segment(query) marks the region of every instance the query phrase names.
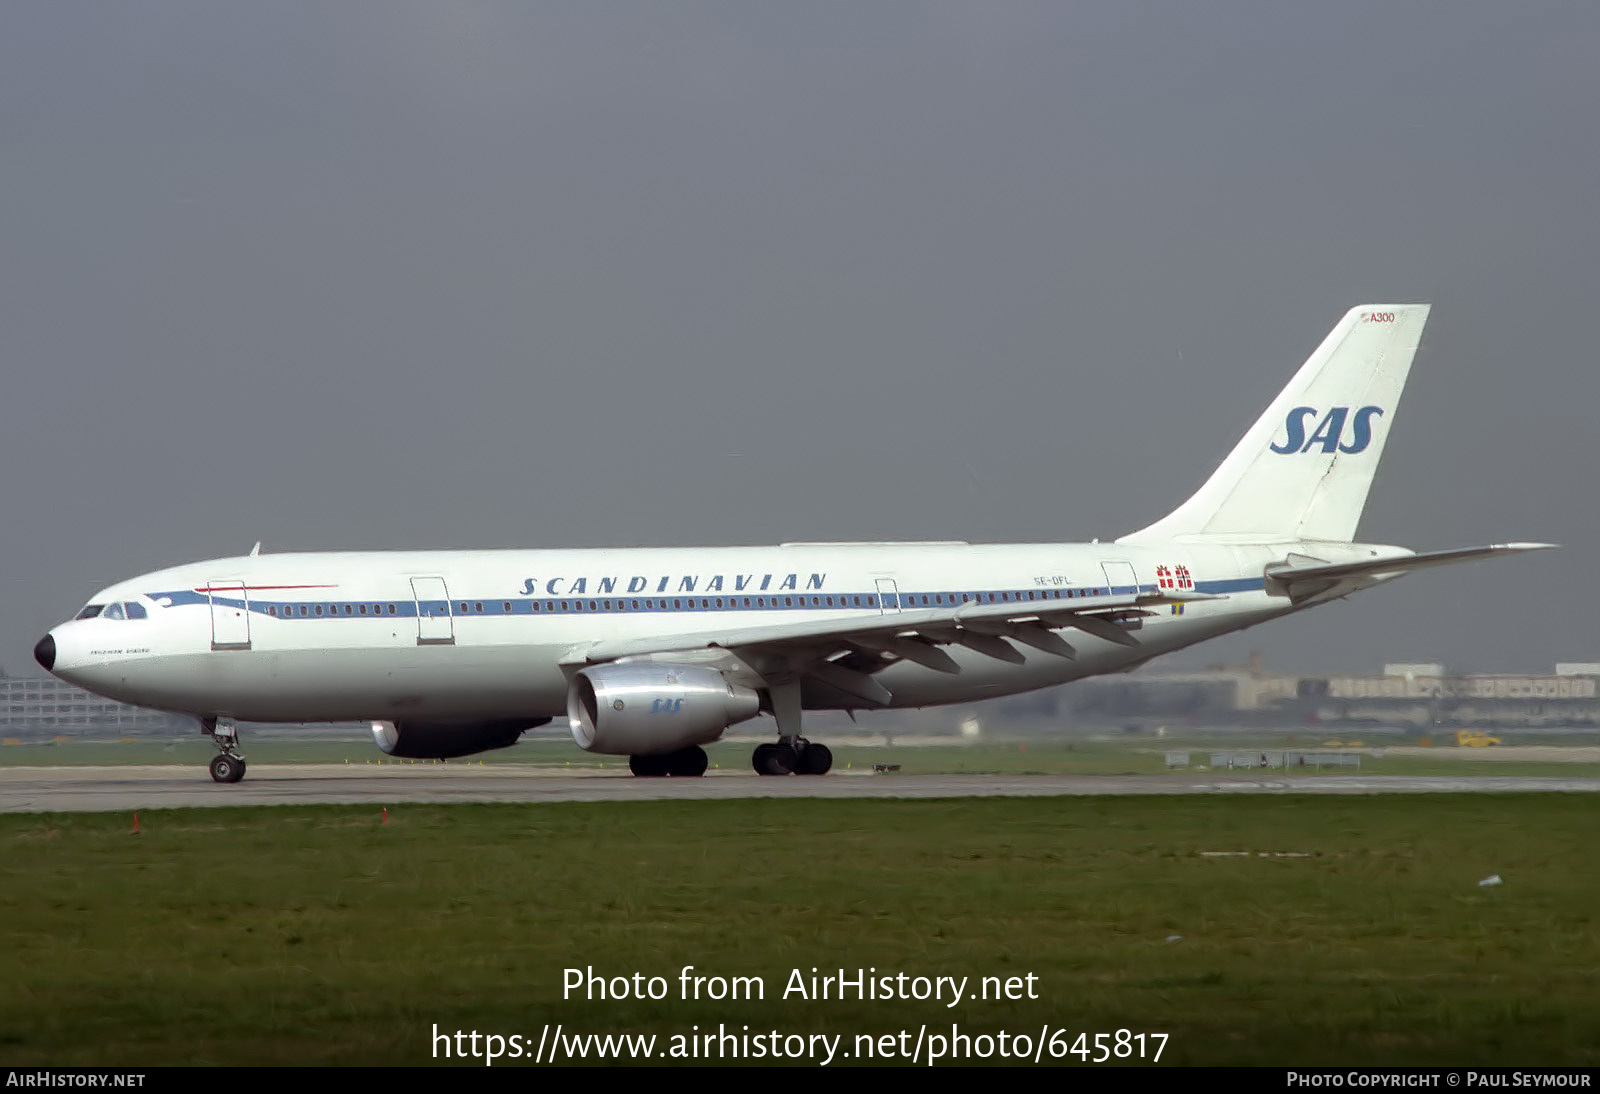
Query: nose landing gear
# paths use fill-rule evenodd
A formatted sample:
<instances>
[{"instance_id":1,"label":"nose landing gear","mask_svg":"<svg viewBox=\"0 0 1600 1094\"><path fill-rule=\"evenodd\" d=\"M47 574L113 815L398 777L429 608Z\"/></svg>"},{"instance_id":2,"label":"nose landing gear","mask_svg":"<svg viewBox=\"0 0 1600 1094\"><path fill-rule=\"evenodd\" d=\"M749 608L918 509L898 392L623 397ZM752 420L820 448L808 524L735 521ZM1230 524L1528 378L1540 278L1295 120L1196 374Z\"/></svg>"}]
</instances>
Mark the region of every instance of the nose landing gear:
<instances>
[{"instance_id":1,"label":"nose landing gear","mask_svg":"<svg viewBox=\"0 0 1600 1094\"><path fill-rule=\"evenodd\" d=\"M242 779L246 770L246 762L241 758L226 754L219 754L210 761L209 768L212 779L220 783L235 783Z\"/></svg>"},{"instance_id":2,"label":"nose landing gear","mask_svg":"<svg viewBox=\"0 0 1600 1094\"><path fill-rule=\"evenodd\" d=\"M238 752L238 733L236 723L230 718L206 717L201 719L201 732L212 737L219 750L219 754L213 757L208 767L212 778L217 783L237 783L245 776L247 766L245 758Z\"/></svg>"}]
</instances>

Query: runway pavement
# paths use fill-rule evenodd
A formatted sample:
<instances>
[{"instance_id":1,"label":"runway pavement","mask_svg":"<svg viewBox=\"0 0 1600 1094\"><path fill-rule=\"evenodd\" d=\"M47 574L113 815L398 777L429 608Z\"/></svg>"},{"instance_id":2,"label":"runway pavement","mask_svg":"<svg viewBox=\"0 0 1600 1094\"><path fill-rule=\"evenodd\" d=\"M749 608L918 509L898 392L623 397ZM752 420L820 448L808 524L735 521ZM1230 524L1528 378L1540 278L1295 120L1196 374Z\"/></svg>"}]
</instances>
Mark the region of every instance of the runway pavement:
<instances>
[{"instance_id":1,"label":"runway pavement","mask_svg":"<svg viewBox=\"0 0 1600 1094\"><path fill-rule=\"evenodd\" d=\"M1143 775L916 775L849 772L820 777L760 777L753 774L725 773L694 779L640 779L614 773L572 774L568 770L541 767L421 765L415 766L253 765L242 783L230 785L213 784L203 766L0 767L0 812L85 812L167 808L313 804L614 801L767 798L883 798L1264 793L1363 794L1430 792L1600 792L1600 778L1560 777L1319 775L1306 777L1173 774Z\"/></svg>"}]
</instances>

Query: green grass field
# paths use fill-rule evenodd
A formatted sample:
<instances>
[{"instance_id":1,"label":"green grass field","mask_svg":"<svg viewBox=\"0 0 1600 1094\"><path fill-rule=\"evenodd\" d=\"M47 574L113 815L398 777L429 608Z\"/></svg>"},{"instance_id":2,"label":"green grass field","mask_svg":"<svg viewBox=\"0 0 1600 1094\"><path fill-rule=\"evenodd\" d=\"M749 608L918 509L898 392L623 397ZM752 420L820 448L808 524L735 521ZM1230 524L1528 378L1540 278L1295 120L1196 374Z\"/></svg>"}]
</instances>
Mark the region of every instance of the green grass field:
<instances>
[{"instance_id":1,"label":"green grass field","mask_svg":"<svg viewBox=\"0 0 1600 1094\"><path fill-rule=\"evenodd\" d=\"M803 1034L879 1034L959 1023L965 1032L1168 1032L1162 1063L1391 1064L1600 1063L1600 877L1591 867L1600 828L1592 795L1421 795L1348 798L1232 797L718 802L390 807L304 807L144 812L136 835L128 815L0 815L0 1061L10 1064L430 1064L432 1027L536 1036L547 1021L572 1032L673 1034L725 1024ZM781 999L790 969L970 976L1036 976L1039 999L961 1004ZM663 1002L562 1000L563 969L590 966L609 975L662 975L673 989ZM681 966L710 975L763 977L765 1000L733 1003L677 999ZM1304 857L1207 856L1212 851L1292 853Z\"/></svg>"}]
</instances>

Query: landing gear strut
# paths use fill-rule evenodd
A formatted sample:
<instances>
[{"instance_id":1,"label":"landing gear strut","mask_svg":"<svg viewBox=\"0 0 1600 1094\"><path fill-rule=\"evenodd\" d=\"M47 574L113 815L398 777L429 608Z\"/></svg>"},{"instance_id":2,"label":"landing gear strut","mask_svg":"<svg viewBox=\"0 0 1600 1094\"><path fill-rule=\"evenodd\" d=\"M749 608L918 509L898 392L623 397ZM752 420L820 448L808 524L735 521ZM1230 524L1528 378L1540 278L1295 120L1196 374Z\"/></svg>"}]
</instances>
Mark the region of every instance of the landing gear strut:
<instances>
[{"instance_id":1,"label":"landing gear strut","mask_svg":"<svg viewBox=\"0 0 1600 1094\"><path fill-rule=\"evenodd\" d=\"M752 754L752 766L759 775L824 775L831 769L832 759L831 751L824 745L811 743L801 735L801 696L800 683L796 680L774 686L768 691L772 710L778 725L780 740L776 743L758 745Z\"/></svg>"},{"instance_id":2,"label":"landing gear strut","mask_svg":"<svg viewBox=\"0 0 1600 1094\"><path fill-rule=\"evenodd\" d=\"M245 759L238 751L238 733L236 723L230 718L205 717L201 719L202 732L212 737L219 750L219 754L213 757L209 765L211 777L218 783L237 783L245 776L247 765Z\"/></svg>"},{"instance_id":3,"label":"landing gear strut","mask_svg":"<svg viewBox=\"0 0 1600 1094\"><path fill-rule=\"evenodd\" d=\"M697 745L669 753L629 756L630 771L637 777L659 777L663 776L696 777L704 775L709 765L707 754Z\"/></svg>"}]
</instances>

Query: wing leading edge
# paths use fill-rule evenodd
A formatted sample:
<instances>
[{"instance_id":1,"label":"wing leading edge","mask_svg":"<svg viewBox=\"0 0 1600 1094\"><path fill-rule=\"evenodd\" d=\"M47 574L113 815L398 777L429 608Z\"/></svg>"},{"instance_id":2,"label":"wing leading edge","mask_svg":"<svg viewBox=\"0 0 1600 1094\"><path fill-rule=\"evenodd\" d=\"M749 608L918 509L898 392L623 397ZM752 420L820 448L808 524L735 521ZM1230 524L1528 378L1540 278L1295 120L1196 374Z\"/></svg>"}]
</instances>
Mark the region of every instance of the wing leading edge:
<instances>
[{"instance_id":1,"label":"wing leading edge","mask_svg":"<svg viewBox=\"0 0 1600 1094\"><path fill-rule=\"evenodd\" d=\"M1013 641L1068 660L1076 657L1076 649L1057 632L1071 628L1125 646L1138 646L1138 640L1117 622L1157 606L1225 598L1205 593L1147 588L1135 593L1031 601L977 602L937 608L892 612L855 619L830 619L752 627L738 627L595 643L572 651L564 662L570 665L594 664L627 659L724 651L767 681L812 676L872 705L887 704L892 696L869 675L829 659L841 654L853 653L914 662L936 671L957 674L960 666L939 646L956 644L1001 661L1020 664L1026 658Z\"/></svg>"}]
</instances>

